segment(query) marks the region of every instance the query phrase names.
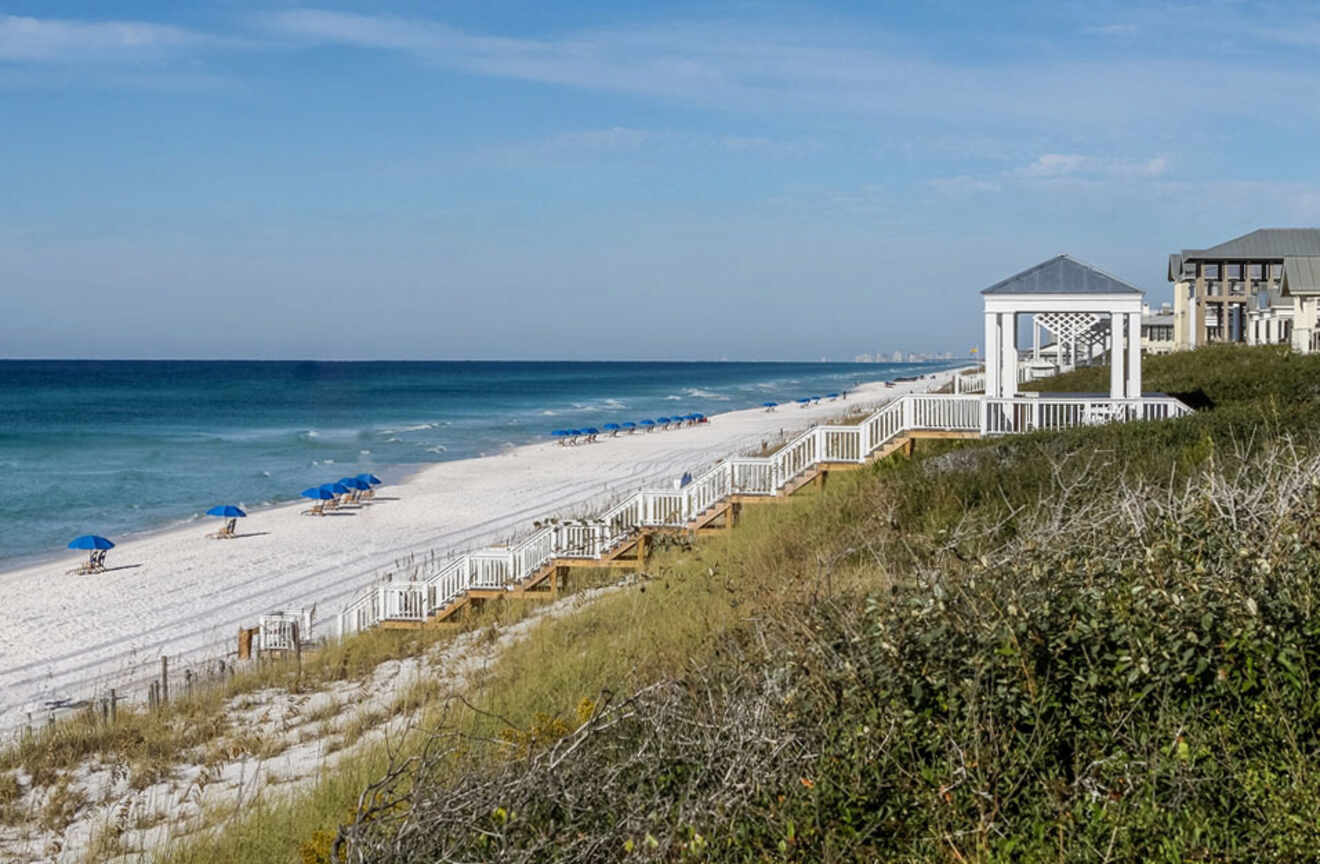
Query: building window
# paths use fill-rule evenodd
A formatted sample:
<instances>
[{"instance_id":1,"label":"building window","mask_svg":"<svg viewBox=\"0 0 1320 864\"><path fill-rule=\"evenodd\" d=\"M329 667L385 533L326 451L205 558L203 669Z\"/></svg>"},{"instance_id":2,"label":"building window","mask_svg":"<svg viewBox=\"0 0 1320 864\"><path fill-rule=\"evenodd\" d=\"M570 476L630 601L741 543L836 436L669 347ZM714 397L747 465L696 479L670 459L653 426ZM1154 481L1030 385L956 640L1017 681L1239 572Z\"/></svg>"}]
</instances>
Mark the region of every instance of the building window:
<instances>
[{"instance_id":1,"label":"building window","mask_svg":"<svg viewBox=\"0 0 1320 864\"><path fill-rule=\"evenodd\" d=\"M1256 280L1264 278L1263 276L1264 268L1262 264L1258 263L1253 263L1249 265L1250 278Z\"/></svg>"},{"instance_id":2,"label":"building window","mask_svg":"<svg viewBox=\"0 0 1320 864\"><path fill-rule=\"evenodd\" d=\"M1243 265L1239 263L1228 264L1227 268L1228 272L1226 278L1231 279L1243 279Z\"/></svg>"},{"instance_id":3,"label":"building window","mask_svg":"<svg viewBox=\"0 0 1320 864\"><path fill-rule=\"evenodd\" d=\"M1219 279L1220 264L1202 264L1202 275L1207 279Z\"/></svg>"}]
</instances>

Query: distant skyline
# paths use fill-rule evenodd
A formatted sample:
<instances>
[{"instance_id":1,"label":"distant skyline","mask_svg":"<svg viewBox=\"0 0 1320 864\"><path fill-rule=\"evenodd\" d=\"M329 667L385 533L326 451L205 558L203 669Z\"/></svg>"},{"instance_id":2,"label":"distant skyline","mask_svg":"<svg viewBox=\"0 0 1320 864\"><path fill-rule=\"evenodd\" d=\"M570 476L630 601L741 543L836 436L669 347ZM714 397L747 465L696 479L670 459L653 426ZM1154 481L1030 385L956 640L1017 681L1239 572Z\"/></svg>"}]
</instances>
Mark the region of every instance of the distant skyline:
<instances>
[{"instance_id":1,"label":"distant skyline","mask_svg":"<svg viewBox=\"0 0 1320 864\"><path fill-rule=\"evenodd\" d=\"M1164 270L1167 252L1218 243L1256 228L1320 225L1320 9L1301 3L1140 4L1096 2L866 4L506 2L303 7L232 0L187 6L157 2L7 3L0 16L0 357L279 359L624 359L841 360L881 349L962 355L980 340L980 288L1063 251L1141 287L1154 307L1171 298Z\"/></svg>"}]
</instances>

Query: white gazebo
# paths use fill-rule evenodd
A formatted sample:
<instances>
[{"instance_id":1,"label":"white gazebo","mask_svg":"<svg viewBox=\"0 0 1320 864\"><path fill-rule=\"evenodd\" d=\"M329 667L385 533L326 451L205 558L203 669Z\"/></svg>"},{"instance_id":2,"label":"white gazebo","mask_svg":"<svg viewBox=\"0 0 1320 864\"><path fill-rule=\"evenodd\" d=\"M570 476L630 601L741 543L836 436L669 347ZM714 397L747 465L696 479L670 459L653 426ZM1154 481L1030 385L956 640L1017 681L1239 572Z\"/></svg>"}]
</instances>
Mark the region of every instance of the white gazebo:
<instances>
[{"instance_id":1,"label":"white gazebo","mask_svg":"<svg viewBox=\"0 0 1320 864\"><path fill-rule=\"evenodd\" d=\"M1032 315L1034 359L1039 360L1041 329L1050 331L1059 347L1058 357L1070 357L1069 365L1092 354L1091 344L1098 338L1106 340L1111 360L1110 399L1137 399L1141 397L1141 345L1142 292L1135 287L1067 255L1060 255L984 289L985 331L986 397L1013 399L1017 394L1020 355L1018 349L1019 315Z\"/></svg>"}]
</instances>

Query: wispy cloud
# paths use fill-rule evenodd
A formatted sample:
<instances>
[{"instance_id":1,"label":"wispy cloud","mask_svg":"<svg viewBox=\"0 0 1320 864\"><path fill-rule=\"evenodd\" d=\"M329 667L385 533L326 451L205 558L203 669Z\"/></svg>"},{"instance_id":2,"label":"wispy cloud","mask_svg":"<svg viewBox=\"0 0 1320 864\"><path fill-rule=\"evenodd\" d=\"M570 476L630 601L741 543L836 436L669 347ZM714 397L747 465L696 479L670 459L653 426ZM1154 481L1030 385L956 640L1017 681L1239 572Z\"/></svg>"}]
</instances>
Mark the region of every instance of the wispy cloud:
<instances>
[{"instance_id":1,"label":"wispy cloud","mask_svg":"<svg viewBox=\"0 0 1320 864\"><path fill-rule=\"evenodd\" d=\"M1025 177L1046 178L1086 175L1109 177L1154 178L1164 175L1169 167L1167 157L1159 156L1138 160L1102 157L1080 154L1045 153L1019 171Z\"/></svg>"},{"instance_id":2,"label":"wispy cloud","mask_svg":"<svg viewBox=\"0 0 1320 864\"><path fill-rule=\"evenodd\" d=\"M75 63L154 59L170 55L197 45L216 42L214 37L169 25L138 21L98 21L36 18L5 15L0 17L0 60L15 62L56 63Z\"/></svg>"},{"instance_id":3,"label":"wispy cloud","mask_svg":"<svg viewBox=\"0 0 1320 864\"><path fill-rule=\"evenodd\" d=\"M1225 67L1211 59L1169 58L1158 52L1100 60L1083 56L1043 59L1033 56L952 60L920 52L918 45L872 26L855 31L828 24L788 31L742 22L690 20L520 38L475 34L432 20L303 9L266 14L258 20L264 31L291 44L336 45L397 52L431 65L479 75L629 94L681 104L743 112L820 111L845 112L879 118L919 118L933 125L974 116L981 135L996 137L1003 130L1034 132L1046 126L1076 134L1134 137L1155 124L1165 135L1250 102L1257 110L1307 103L1317 84L1311 71L1269 61ZM1197 116L1169 110L1176 105L1198 105Z\"/></svg>"}]
</instances>

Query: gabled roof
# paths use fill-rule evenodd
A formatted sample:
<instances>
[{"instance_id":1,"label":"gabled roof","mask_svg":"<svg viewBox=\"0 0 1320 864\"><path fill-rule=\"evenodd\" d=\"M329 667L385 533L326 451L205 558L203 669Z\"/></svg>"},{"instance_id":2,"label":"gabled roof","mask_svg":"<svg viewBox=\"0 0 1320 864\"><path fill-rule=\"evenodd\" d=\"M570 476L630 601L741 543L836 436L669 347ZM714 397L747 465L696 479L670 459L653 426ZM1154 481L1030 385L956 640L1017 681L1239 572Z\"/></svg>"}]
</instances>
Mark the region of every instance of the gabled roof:
<instances>
[{"instance_id":1,"label":"gabled roof","mask_svg":"<svg viewBox=\"0 0 1320 864\"><path fill-rule=\"evenodd\" d=\"M1320 228L1262 228L1204 250L1183 250L1180 258L1209 261L1243 259L1279 259L1291 256L1320 256Z\"/></svg>"},{"instance_id":2,"label":"gabled roof","mask_svg":"<svg viewBox=\"0 0 1320 864\"><path fill-rule=\"evenodd\" d=\"M1280 292L1282 296L1315 295L1320 294L1320 256L1298 256L1285 258L1283 268L1283 275L1280 281Z\"/></svg>"},{"instance_id":3,"label":"gabled roof","mask_svg":"<svg viewBox=\"0 0 1320 864\"><path fill-rule=\"evenodd\" d=\"M1012 294L1142 294L1139 289L1096 268L1063 254L1034 266L984 289L981 293L985 295Z\"/></svg>"}]
</instances>

